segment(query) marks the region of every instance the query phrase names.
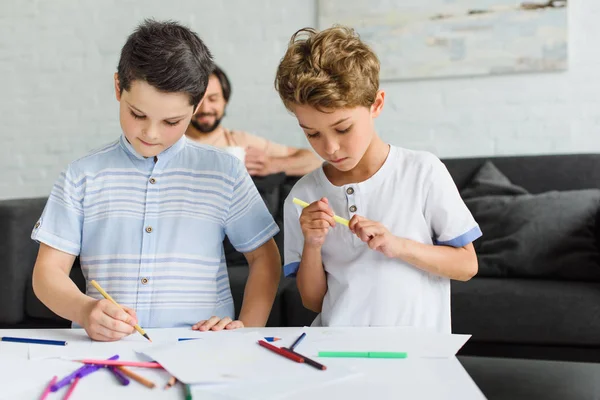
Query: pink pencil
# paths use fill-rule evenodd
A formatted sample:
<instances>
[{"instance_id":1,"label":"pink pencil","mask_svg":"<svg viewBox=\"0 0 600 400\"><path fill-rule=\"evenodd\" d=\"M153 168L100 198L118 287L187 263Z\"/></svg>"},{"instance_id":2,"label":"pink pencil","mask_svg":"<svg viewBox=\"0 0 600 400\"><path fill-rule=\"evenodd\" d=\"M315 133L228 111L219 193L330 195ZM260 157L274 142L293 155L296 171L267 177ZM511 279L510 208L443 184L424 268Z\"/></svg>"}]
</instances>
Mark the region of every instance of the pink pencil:
<instances>
[{"instance_id":1,"label":"pink pencil","mask_svg":"<svg viewBox=\"0 0 600 400\"><path fill-rule=\"evenodd\" d=\"M45 400L50 392L51 387L55 384L58 378L57 376L54 376L50 382L45 389L40 398L40 400Z\"/></svg>"},{"instance_id":2,"label":"pink pencil","mask_svg":"<svg viewBox=\"0 0 600 400\"><path fill-rule=\"evenodd\" d=\"M85 364L89 364L109 366L128 366L133 367L156 368L163 368L160 364L156 362L137 362L133 361L113 360L101 360L87 359L77 360Z\"/></svg>"},{"instance_id":3,"label":"pink pencil","mask_svg":"<svg viewBox=\"0 0 600 400\"><path fill-rule=\"evenodd\" d=\"M72 384L70 385L69 389L63 398L63 400L68 400L70 397L80 379L79 377L76 377Z\"/></svg>"}]
</instances>

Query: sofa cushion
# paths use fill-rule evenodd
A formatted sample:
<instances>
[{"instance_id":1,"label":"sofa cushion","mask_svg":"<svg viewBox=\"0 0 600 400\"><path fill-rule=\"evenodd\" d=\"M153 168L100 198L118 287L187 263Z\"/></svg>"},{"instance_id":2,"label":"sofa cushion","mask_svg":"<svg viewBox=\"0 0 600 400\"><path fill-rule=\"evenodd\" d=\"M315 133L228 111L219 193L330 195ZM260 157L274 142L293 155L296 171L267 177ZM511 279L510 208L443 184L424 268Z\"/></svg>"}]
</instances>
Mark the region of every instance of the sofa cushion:
<instances>
[{"instance_id":1,"label":"sofa cushion","mask_svg":"<svg viewBox=\"0 0 600 400\"><path fill-rule=\"evenodd\" d=\"M35 223L41 214L46 201L45 197L30 199L6 200L0 202L0 255L0 323L20 323L25 316L24 299L27 283L31 281L32 270L37 256L38 245L30 239L31 232Z\"/></svg>"},{"instance_id":2,"label":"sofa cushion","mask_svg":"<svg viewBox=\"0 0 600 400\"><path fill-rule=\"evenodd\" d=\"M474 335L470 341L550 345L600 345L600 283L590 282L557 281L525 279L497 279L477 277L467 282L452 281L451 293L452 319L453 333L465 333Z\"/></svg>"},{"instance_id":3,"label":"sofa cushion","mask_svg":"<svg viewBox=\"0 0 600 400\"><path fill-rule=\"evenodd\" d=\"M548 192L535 195L523 194L524 189L514 185L488 162L462 192L465 202L482 229L483 236L474 242L479 262L479 276L496 277L534 277L543 278L600 281L600 249L598 243L599 226L600 190L595 189L559 192Z\"/></svg>"}]
</instances>

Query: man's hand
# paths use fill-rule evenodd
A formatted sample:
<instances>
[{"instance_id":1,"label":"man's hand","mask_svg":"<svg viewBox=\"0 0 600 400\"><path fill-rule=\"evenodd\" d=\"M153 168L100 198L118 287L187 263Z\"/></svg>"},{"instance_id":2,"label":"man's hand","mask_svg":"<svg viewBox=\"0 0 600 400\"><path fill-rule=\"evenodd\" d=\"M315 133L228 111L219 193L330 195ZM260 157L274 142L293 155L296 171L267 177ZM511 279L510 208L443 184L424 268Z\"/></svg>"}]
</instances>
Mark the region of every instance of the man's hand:
<instances>
[{"instance_id":1,"label":"man's hand","mask_svg":"<svg viewBox=\"0 0 600 400\"><path fill-rule=\"evenodd\" d=\"M313 246L321 247L325 240L327 234L330 228L335 226L334 215L333 211L329 205L327 198L321 198L321 199L312 203L302 210L299 220L306 244Z\"/></svg>"},{"instance_id":2,"label":"man's hand","mask_svg":"<svg viewBox=\"0 0 600 400\"><path fill-rule=\"evenodd\" d=\"M388 229L381 223L372 221L354 214L349 223L350 230L355 234L373 250L379 251L388 257L393 258L399 257L399 238L390 233Z\"/></svg>"},{"instance_id":3,"label":"man's hand","mask_svg":"<svg viewBox=\"0 0 600 400\"><path fill-rule=\"evenodd\" d=\"M232 319L228 317L222 318L222 319L216 316L213 316L209 319L200 321L191 327L193 330L206 331L210 330L215 331L219 331L223 329L229 330L241 328L244 328L244 325L242 321L238 320L233 321Z\"/></svg>"},{"instance_id":4,"label":"man's hand","mask_svg":"<svg viewBox=\"0 0 600 400\"><path fill-rule=\"evenodd\" d=\"M90 338L97 341L102 341L106 342L119 340L133 333L134 327L137 323L137 319L135 311L127 307L119 307L106 299L92 301L84 307L83 327Z\"/></svg>"},{"instance_id":5,"label":"man's hand","mask_svg":"<svg viewBox=\"0 0 600 400\"><path fill-rule=\"evenodd\" d=\"M250 147L246 149L245 165L250 175L255 176L264 176L269 175L274 173L270 157L263 150L256 148Z\"/></svg>"}]
</instances>

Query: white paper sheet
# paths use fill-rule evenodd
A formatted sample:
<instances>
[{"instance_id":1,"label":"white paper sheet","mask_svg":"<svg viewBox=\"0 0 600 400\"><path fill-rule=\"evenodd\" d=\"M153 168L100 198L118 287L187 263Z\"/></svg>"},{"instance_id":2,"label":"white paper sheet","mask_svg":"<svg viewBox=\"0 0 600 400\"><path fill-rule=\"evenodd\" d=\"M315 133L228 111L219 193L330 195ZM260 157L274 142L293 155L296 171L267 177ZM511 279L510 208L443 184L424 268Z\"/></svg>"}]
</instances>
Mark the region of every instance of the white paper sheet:
<instances>
[{"instance_id":1,"label":"white paper sheet","mask_svg":"<svg viewBox=\"0 0 600 400\"><path fill-rule=\"evenodd\" d=\"M380 327L358 328L304 328L307 335L301 343L296 347L297 351L309 357L316 357L319 351L328 351L407 352L409 358L446 358L455 356L458 351L470 337L469 335L440 334L440 333L403 328L392 328ZM326 359L321 357L320 361Z\"/></svg>"},{"instance_id":2,"label":"white paper sheet","mask_svg":"<svg viewBox=\"0 0 600 400\"><path fill-rule=\"evenodd\" d=\"M166 345L145 350L144 354L158 362L181 382L193 384L201 383L248 382L255 384L263 384L285 380L291 377L302 382L311 382L317 380L327 381L346 377L354 373L342 367L329 368L325 371L318 370L306 364L300 364L281 356L258 345L258 341L263 338L256 333L232 335L214 335L209 339L180 342L175 345Z\"/></svg>"}]
</instances>

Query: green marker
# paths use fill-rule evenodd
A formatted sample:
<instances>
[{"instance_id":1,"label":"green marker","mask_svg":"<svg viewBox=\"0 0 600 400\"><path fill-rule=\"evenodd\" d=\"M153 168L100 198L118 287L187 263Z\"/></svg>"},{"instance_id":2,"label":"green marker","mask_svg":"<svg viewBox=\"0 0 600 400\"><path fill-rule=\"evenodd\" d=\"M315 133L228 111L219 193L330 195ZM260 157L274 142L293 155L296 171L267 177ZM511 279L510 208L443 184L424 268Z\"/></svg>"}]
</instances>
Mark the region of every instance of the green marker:
<instances>
[{"instance_id":1,"label":"green marker","mask_svg":"<svg viewBox=\"0 0 600 400\"><path fill-rule=\"evenodd\" d=\"M185 400L192 400L192 398L191 389L189 384L185 384L184 386L185 390Z\"/></svg>"},{"instance_id":2,"label":"green marker","mask_svg":"<svg viewBox=\"0 0 600 400\"><path fill-rule=\"evenodd\" d=\"M324 351L318 353L318 357L341 358L395 358L407 358L407 352L338 352Z\"/></svg>"}]
</instances>

